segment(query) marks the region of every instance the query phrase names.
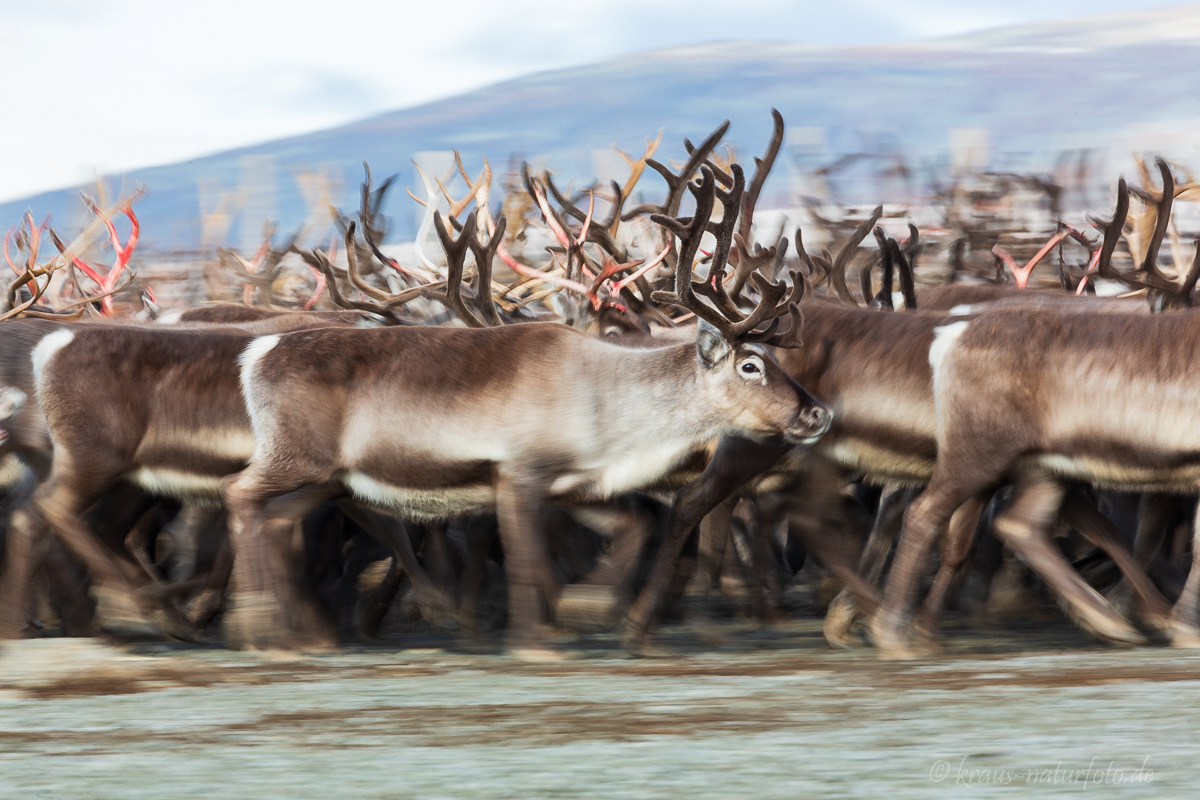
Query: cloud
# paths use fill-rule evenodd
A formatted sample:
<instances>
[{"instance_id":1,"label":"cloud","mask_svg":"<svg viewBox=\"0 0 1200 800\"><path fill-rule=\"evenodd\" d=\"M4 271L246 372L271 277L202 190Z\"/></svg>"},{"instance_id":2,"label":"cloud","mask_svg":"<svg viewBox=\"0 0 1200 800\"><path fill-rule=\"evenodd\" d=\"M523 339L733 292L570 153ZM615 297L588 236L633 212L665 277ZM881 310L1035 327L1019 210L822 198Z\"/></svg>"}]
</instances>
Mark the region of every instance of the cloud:
<instances>
[{"instance_id":1,"label":"cloud","mask_svg":"<svg viewBox=\"0 0 1200 800\"><path fill-rule=\"evenodd\" d=\"M273 111L300 116L360 116L364 109L382 109L387 107L388 91L372 77L308 66L302 67L267 65L253 70L244 80L226 80L224 96L236 98L236 103L248 107L258 106L267 112Z\"/></svg>"}]
</instances>

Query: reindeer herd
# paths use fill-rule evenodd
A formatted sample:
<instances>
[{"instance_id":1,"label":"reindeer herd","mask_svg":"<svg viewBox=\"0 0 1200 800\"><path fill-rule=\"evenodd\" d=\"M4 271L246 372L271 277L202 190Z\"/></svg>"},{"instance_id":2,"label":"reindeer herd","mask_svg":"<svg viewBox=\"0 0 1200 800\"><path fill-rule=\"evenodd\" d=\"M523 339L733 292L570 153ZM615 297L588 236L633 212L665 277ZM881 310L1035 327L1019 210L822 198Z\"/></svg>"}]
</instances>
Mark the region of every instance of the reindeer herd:
<instances>
[{"instance_id":1,"label":"reindeer herd","mask_svg":"<svg viewBox=\"0 0 1200 800\"><path fill-rule=\"evenodd\" d=\"M0 638L21 638L51 613L68 635L110 631L118 603L164 635L255 648L325 648L355 634L371 636L404 584L428 619L453 619L467 637L479 631L488 592L501 596L508 648L531 659L554 654L545 632L579 597L600 596L603 617L623 624L625 645L636 653L688 585L706 592L736 573L768 614L807 552L842 589L826 610L825 635L837 647L868 641L886 658L935 650L937 623L972 571L988 574L983 541L1001 542L1085 630L1114 643L1141 644L1149 632L1179 647L1200 647L1200 549L1189 540L1198 526L1174 524L1200 489L1200 321L1190 309L1200 258L1163 269L1159 257L1181 186L1160 159L1161 188L1118 186L1115 209L1097 241L1064 223L1023 269L999 246L994 258L1017 282L918 283L913 274L924 243L915 225L900 241L879 225L881 208L858 220L832 251L807 252L801 235L758 244L753 210L784 138L777 111L774 136L748 183L740 165L718 155L725 123L673 170L653 159L654 141L623 184L562 193L549 174L530 174L494 214L488 169L441 212L431 190L417 250L421 265L403 264L382 252L384 191L366 180L356 220L336 215L342 239L324 249L267 246L252 260L224 253L245 302L190 307L152 320L117 313L139 229L129 202L117 207L133 224L123 244L107 210L92 206L117 256L104 274L32 217L4 245L13 272L0 321L0 449L11 461L0 582ZM271 285L287 262L311 272L318 288L301 310L278 306ZM1026 289L1029 271L1058 247L1062 290ZM667 182L662 203L625 208L647 166ZM1097 297L1096 282L1133 288L1131 296ZM44 262L37 253L44 232L60 253ZM424 251L430 231L442 246L438 259Z\"/></svg>"}]
</instances>

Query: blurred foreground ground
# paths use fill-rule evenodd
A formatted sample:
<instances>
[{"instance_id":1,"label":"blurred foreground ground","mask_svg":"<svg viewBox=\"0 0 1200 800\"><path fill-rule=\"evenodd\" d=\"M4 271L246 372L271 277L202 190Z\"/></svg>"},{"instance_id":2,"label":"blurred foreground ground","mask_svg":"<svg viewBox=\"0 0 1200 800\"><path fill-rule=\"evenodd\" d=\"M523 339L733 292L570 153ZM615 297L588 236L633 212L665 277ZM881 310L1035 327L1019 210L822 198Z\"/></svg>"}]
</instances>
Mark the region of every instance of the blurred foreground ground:
<instances>
[{"instance_id":1,"label":"blurred foreground ground","mask_svg":"<svg viewBox=\"0 0 1200 800\"><path fill-rule=\"evenodd\" d=\"M782 798L891 795L897 797L986 796L1018 786L1022 795L1193 796L1200 788L1196 733L1200 723L1200 655L1153 647L1121 651L1092 643L1065 623L987 633L949 629L945 656L907 664L879 663L870 652L828 651L815 622L803 621L759 631L733 622L719 628L724 644L701 643L693 634L669 628L658 640L675 654L650 661L623 658L611 634L562 640L574 658L552 665L524 665L501 655L456 653L452 639L429 635L384 648L352 648L335 655L293 658L154 644L116 648L89 640L45 639L5 644L0 652L0 798L117 798L280 797L296 798L735 797Z\"/></svg>"}]
</instances>

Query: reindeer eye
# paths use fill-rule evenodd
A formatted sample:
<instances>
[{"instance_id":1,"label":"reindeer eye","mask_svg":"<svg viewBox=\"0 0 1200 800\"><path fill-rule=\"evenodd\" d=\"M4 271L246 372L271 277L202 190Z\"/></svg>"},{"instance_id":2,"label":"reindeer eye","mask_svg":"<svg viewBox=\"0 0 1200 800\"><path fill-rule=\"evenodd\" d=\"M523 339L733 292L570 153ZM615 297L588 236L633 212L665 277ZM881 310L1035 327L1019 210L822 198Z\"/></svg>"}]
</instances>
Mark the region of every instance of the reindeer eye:
<instances>
[{"instance_id":1,"label":"reindeer eye","mask_svg":"<svg viewBox=\"0 0 1200 800\"><path fill-rule=\"evenodd\" d=\"M603 334L606 338L613 339L618 338L622 331L618 326L612 325L614 326L609 326L603 330Z\"/></svg>"},{"instance_id":2,"label":"reindeer eye","mask_svg":"<svg viewBox=\"0 0 1200 800\"><path fill-rule=\"evenodd\" d=\"M756 375L761 374L762 370L758 364L752 361L742 362L740 366L740 371L745 375Z\"/></svg>"}]
</instances>

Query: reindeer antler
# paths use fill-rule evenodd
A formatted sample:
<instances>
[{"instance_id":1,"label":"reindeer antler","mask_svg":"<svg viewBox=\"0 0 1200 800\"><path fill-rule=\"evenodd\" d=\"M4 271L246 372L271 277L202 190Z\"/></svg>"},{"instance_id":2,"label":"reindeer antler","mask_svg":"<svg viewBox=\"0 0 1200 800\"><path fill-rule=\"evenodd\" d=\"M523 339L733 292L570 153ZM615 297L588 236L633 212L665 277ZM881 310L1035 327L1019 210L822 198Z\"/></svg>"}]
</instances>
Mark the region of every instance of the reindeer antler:
<instances>
[{"instance_id":1,"label":"reindeer antler","mask_svg":"<svg viewBox=\"0 0 1200 800\"><path fill-rule=\"evenodd\" d=\"M803 247L800 230L796 232L797 249L802 263L809 267L810 275L820 271L828 280L841 301L847 305L858 306L857 302L850 292L846 280L846 272L850 262L859 245L873 229L882 216L883 208L880 204L867 219L863 220L839 249L836 255L830 258L827 252L820 256L808 253Z\"/></svg>"},{"instance_id":2,"label":"reindeer antler","mask_svg":"<svg viewBox=\"0 0 1200 800\"><path fill-rule=\"evenodd\" d=\"M760 293L759 303L747 314L742 314L716 286L722 282L733 228L736 223L736 214L727 215L717 227L718 244L714 250L708 281L697 282L692 280L692 265L704 233L709 230L711 214L717 194L715 173L708 165L701 167L700 183L690 182L686 186L696 199L696 211L692 217L677 218L659 214L650 218L680 240L675 272L674 291L658 291L653 294L654 301L681 306L713 325L730 341L767 341L799 328L799 313L796 305L802 297L804 283L796 273L790 294L784 283L771 283L756 273L749 280ZM724 202L737 209L744 180L739 164L732 166L733 189L721 195ZM703 293L722 305L720 311L697 297L697 293ZM790 326L779 331L780 315L790 311ZM765 322L767 327L758 329Z\"/></svg>"},{"instance_id":3,"label":"reindeer antler","mask_svg":"<svg viewBox=\"0 0 1200 800\"><path fill-rule=\"evenodd\" d=\"M689 159L677 174L659 162L653 159L647 159L646 164L664 179L668 186L668 196L660 206L647 205L638 206L620 217L625 221L647 213L671 216L677 214L685 191L690 184L695 173L707 159L728 130L731 121L725 120L697 147L692 150Z\"/></svg>"},{"instance_id":4,"label":"reindeer antler","mask_svg":"<svg viewBox=\"0 0 1200 800\"><path fill-rule=\"evenodd\" d=\"M140 225L132 206L138 195L134 195L121 202L120 209L130 221L130 233L125 242L121 242L109 213L101 208L89 197L83 195L83 201L88 208L104 225L109 235L110 243L115 254L115 259L111 267L104 274L95 266L84 261L71 249L63 246L60 237L51 229L51 238L64 257L68 257L73 265L79 269L97 285L99 293L85 300L89 302L99 299L101 303L101 313L106 316L111 315L114 311L112 296L127 287L134 277L132 270L128 268L129 261L139 239ZM118 288L117 281L123 273L127 274L126 283Z\"/></svg>"},{"instance_id":5,"label":"reindeer antler","mask_svg":"<svg viewBox=\"0 0 1200 800\"><path fill-rule=\"evenodd\" d=\"M469 326L480 328L504 324L493 304L491 294L491 260L501 243L506 225L506 219L501 217L486 244L480 244L476 238L476 212L472 212L463 224L461 233L457 239L452 236L439 212L435 212L434 221L435 229L445 251L447 262L447 277L444 289L436 292L430 292L425 296L443 303L460 319ZM475 256L477 266L474 305L479 312L479 316L472 312L461 296L466 254L469 248Z\"/></svg>"}]
</instances>

